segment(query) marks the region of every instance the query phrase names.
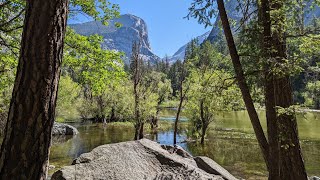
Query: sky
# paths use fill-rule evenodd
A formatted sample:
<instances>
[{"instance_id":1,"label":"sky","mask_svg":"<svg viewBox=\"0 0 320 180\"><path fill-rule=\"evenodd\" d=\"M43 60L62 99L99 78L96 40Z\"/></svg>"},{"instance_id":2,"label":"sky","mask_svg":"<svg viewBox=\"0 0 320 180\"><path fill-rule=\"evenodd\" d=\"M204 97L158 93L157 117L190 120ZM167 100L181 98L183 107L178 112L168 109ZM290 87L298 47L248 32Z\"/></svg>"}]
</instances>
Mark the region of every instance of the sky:
<instances>
[{"instance_id":1,"label":"sky","mask_svg":"<svg viewBox=\"0 0 320 180\"><path fill-rule=\"evenodd\" d=\"M173 55L179 48L187 43L192 39L205 33L211 30L209 26L206 30L203 25L198 24L195 19L189 19L184 18L188 13L188 8L193 0L110 0L111 3L119 4L121 14L132 14L137 16L143 19L147 24L149 34L149 38L153 52L158 56L163 57L166 55ZM81 18L82 23L89 20Z\"/></svg>"}]
</instances>

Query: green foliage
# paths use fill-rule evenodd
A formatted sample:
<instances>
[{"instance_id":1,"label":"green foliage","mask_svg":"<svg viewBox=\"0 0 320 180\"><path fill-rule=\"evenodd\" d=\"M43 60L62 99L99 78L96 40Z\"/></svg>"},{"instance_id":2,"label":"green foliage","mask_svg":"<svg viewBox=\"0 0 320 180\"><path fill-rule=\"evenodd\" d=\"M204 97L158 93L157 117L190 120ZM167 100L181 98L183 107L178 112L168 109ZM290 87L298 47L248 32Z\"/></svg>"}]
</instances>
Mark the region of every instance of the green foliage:
<instances>
[{"instance_id":1,"label":"green foliage","mask_svg":"<svg viewBox=\"0 0 320 180\"><path fill-rule=\"evenodd\" d=\"M206 26L204 27L211 26L212 26L211 20L215 14L216 16L217 14L217 12L214 5L215 1L207 0L193 0L192 4L191 2L191 6L189 9L189 13L187 16L187 18L193 18L198 19L199 24L203 24Z\"/></svg>"},{"instance_id":2,"label":"green foliage","mask_svg":"<svg viewBox=\"0 0 320 180\"><path fill-rule=\"evenodd\" d=\"M108 84L107 88L98 96L94 96L90 97L84 99L79 110L81 117L87 119L87 118L100 117L104 116L111 121L117 121L115 120L124 121L130 121L133 117L133 107L134 103L132 93L132 87L129 80L124 78L120 81L116 83ZM113 117L111 117L113 112Z\"/></svg>"},{"instance_id":3,"label":"green foliage","mask_svg":"<svg viewBox=\"0 0 320 180\"><path fill-rule=\"evenodd\" d=\"M116 98L122 97L121 96L120 92L127 92L117 88L121 88L122 79L125 78L125 74L123 70L123 63L121 58L123 54L115 51L105 50L101 48L102 37L97 35L83 36L76 33L71 28L67 28L65 43L66 44L64 52L63 70L63 74L71 74L74 80L82 86L84 97L80 103L81 105L78 109L82 118L87 118L98 117L102 118L107 116L110 111L110 107L106 105L114 103ZM112 97L108 94L112 93Z\"/></svg>"},{"instance_id":4,"label":"green foliage","mask_svg":"<svg viewBox=\"0 0 320 180\"><path fill-rule=\"evenodd\" d=\"M180 102L176 99L178 98L172 97L171 98L163 102L160 106L160 108L174 108L178 107L179 103Z\"/></svg>"},{"instance_id":5,"label":"green foliage","mask_svg":"<svg viewBox=\"0 0 320 180\"><path fill-rule=\"evenodd\" d=\"M20 38L23 20L25 2L18 0L13 0L9 1L5 1L1 3L0 10L0 71L0 111L8 111L15 74L16 69L17 65L17 61L20 45Z\"/></svg>"},{"instance_id":6,"label":"green foliage","mask_svg":"<svg viewBox=\"0 0 320 180\"><path fill-rule=\"evenodd\" d=\"M71 69L73 74L77 74L78 81L82 84L88 85L93 95L101 95L103 92L111 82L116 83L120 78L124 76L123 65L121 58L123 54L119 52L107 50L103 50L101 47L102 37L97 35L85 36L80 35L76 33L71 28L67 28L67 35L65 40L66 46L64 52L64 66Z\"/></svg>"},{"instance_id":7,"label":"green foliage","mask_svg":"<svg viewBox=\"0 0 320 180\"><path fill-rule=\"evenodd\" d=\"M0 46L1 48L0 55L14 56L16 59L18 56L20 45L20 38L22 30L23 25L23 21L25 9L25 1L19 0L7 0L3 2L2 2L0 6Z\"/></svg>"},{"instance_id":8,"label":"green foliage","mask_svg":"<svg viewBox=\"0 0 320 180\"><path fill-rule=\"evenodd\" d=\"M177 96L177 92L180 87L179 76L179 72L181 71L183 64L180 60L178 60L173 64L171 65L168 73L168 78L170 79L171 83L171 87L173 92L172 93L172 94L175 98Z\"/></svg>"},{"instance_id":9,"label":"green foliage","mask_svg":"<svg viewBox=\"0 0 320 180\"><path fill-rule=\"evenodd\" d=\"M303 93L303 95L305 99L305 105L312 108L319 109L320 109L320 80L316 80L318 81L310 82L308 83L306 87L306 92Z\"/></svg>"},{"instance_id":10,"label":"green foliage","mask_svg":"<svg viewBox=\"0 0 320 180\"><path fill-rule=\"evenodd\" d=\"M129 121L134 122L135 113L134 108L134 100L133 85L131 81L127 75L118 81L107 84L105 84L105 87L102 92L99 96L94 96L84 99L80 108L79 109L82 118L102 117L102 116L106 117L108 121ZM171 93L170 81L166 79L164 74L159 72L151 71L142 78L141 83L139 87L139 109L141 120L145 122L156 116L158 105L167 99Z\"/></svg>"},{"instance_id":11,"label":"green foliage","mask_svg":"<svg viewBox=\"0 0 320 180\"><path fill-rule=\"evenodd\" d=\"M111 3L110 1L102 0L70 0L70 4L69 9L71 18L75 16L80 13L84 13L90 17L97 21L101 21L104 25L108 25L108 20L119 17L120 15L120 7L116 4ZM117 26L121 26L118 23Z\"/></svg>"},{"instance_id":12,"label":"green foliage","mask_svg":"<svg viewBox=\"0 0 320 180\"><path fill-rule=\"evenodd\" d=\"M80 95L81 93L81 87L76 83L72 80L70 76L61 76L60 78L57 102L56 111L56 115L58 119L67 120L73 120L77 118L78 118L78 114L77 109L78 111L79 104L81 101Z\"/></svg>"},{"instance_id":13,"label":"green foliage","mask_svg":"<svg viewBox=\"0 0 320 180\"><path fill-rule=\"evenodd\" d=\"M0 3L0 82L0 111L7 111L8 109L16 69L18 62L21 35L23 24L26 2L21 0L7 0ZM102 38L95 35L88 38L80 36L70 29L68 28L66 36L66 41L67 45L65 49L65 54L66 64L72 62L75 67L77 57L81 58L81 60L88 60L92 63L93 58L96 64L98 59L105 62L98 62L97 65L104 65L104 71L99 73L102 76L107 77L108 75L105 70L107 68L113 72L118 72L122 65L119 61L120 53L116 53L108 51L103 51L100 46ZM106 25L108 20L119 16L119 6L108 1L94 0L71 0L69 4L69 19L80 13L84 14L96 20L100 20ZM103 87L101 87L95 82L95 78L101 81L106 79L96 77L95 74L86 73L83 70L83 80L91 83L95 91L99 93ZM87 63L82 64L79 61L78 65L81 64L91 70L96 69L95 64ZM65 67L66 69L71 70L72 67ZM85 55L89 55L85 59ZM104 60L109 59L108 62Z\"/></svg>"},{"instance_id":14,"label":"green foliage","mask_svg":"<svg viewBox=\"0 0 320 180\"><path fill-rule=\"evenodd\" d=\"M144 87L144 92L142 96L140 98L140 102L139 106L140 116L142 121L146 122L151 119L151 118L156 116L156 114L157 108L156 110L157 105L158 95L155 93L149 88L148 87Z\"/></svg>"},{"instance_id":15,"label":"green foliage","mask_svg":"<svg viewBox=\"0 0 320 180\"><path fill-rule=\"evenodd\" d=\"M192 59L189 71L189 75L187 79L190 89L187 94L186 112L192 123L192 133L196 136L203 135L211 122L214 121L214 118L217 113L223 111L237 110L243 107L240 90L236 86L232 73L226 71L228 66L225 59L227 59L212 46L209 42L205 42L197 52L196 58Z\"/></svg>"},{"instance_id":16,"label":"green foliage","mask_svg":"<svg viewBox=\"0 0 320 180\"><path fill-rule=\"evenodd\" d=\"M148 73L147 73L143 79L142 82L140 91L142 94L140 102L141 104L140 110L142 111L142 115L145 120L149 120L153 117L156 117L156 113L159 109L161 104L165 101L170 97L172 92L170 80L167 79L165 74L160 72L152 71Z\"/></svg>"},{"instance_id":17,"label":"green foliage","mask_svg":"<svg viewBox=\"0 0 320 180\"><path fill-rule=\"evenodd\" d=\"M296 113L299 107L300 106L294 105L291 106L287 108L285 108L278 106L275 107L276 109L277 116L287 115L290 116L294 116Z\"/></svg>"},{"instance_id":18,"label":"green foliage","mask_svg":"<svg viewBox=\"0 0 320 180\"><path fill-rule=\"evenodd\" d=\"M165 60L160 60L156 62L155 67L155 71L164 73L164 74L168 75L170 67L169 60L169 59L166 55Z\"/></svg>"},{"instance_id":19,"label":"green foliage","mask_svg":"<svg viewBox=\"0 0 320 180\"><path fill-rule=\"evenodd\" d=\"M319 57L320 55L320 36L319 34L317 35L312 35L300 38L299 39L301 42L297 45L299 45L299 49L303 56L304 55L306 57L316 56Z\"/></svg>"},{"instance_id":20,"label":"green foliage","mask_svg":"<svg viewBox=\"0 0 320 180\"><path fill-rule=\"evenodd\" d=\"M3 111L8 111L11 97L11 93L13 88L13 84L15 76L16 69L14 68L17 66L15 58L11 53L7 54L5 53L0 53L0 112Z\"/></svg>"},{"instance_id":21,"label":"green foliage","mask_svg":"<svg viewBox=\"0 0 320 180\"><path fill-rule=\"evenodd\" d=\"M206 72L202 74L201 72L197 71L192 71L189 79L188 79L191 83L190 90L187 96L188 100L186 107L186 111L190 119L196 127L198 132L202 128L201 124L203 123L201 119L201 109L200 103L203 103L204 113L206 118L204 123L209 123L213 121L216 114L221 111L225 111L238 110L243 108L243 104L240 91L234 83L234 80L230 79L230 74L223 71L215 70L211 69Z\"/></svg>"},{"instance_id":22,"label":"green foliage","mask_svg":"<svg viewBox=\"0 0 320 180\"><path fill-rule=\"evenodd\" d=\"M149 87L152 92L156 94L157 94L157 102L159 106L161 104L170 97L172 93L171 84L170 80L167 79L165 74L161 72L153 71L151 71L151 72L147 74L144 80L144 86Z\"/></svg>"}]
</instances>

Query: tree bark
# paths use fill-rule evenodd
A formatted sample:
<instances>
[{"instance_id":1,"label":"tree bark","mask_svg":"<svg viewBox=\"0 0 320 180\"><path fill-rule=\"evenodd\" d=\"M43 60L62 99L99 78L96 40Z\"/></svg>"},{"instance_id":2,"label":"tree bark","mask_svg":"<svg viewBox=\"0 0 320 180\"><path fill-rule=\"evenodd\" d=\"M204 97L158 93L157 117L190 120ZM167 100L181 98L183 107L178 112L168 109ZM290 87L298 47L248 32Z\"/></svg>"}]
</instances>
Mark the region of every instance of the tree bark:
<instances>
[{"instance_id":1,"label":"tree bark","mask_svg":"<svg viewBox=\"0 0 320 180\"><path fill-rule=\"evenodd\" d=\"M139 139L143 139L144 137L144 123L143 121L140 125L139 134Z\"/></svg>"},{"instance_id":2,"label":"tree bark","mask_svg":"<svg viewBox=\"0 0 320 180\"><path fill-rule=\"evenodd\" d=\"M298 134L297 123L296 118L294 114L283 114L278 116L279 127L280 131L280 175L280 179L297 180L295 179L303 180L307 180L307 174L305 168L301 150ZM279 79L275 82L276 105L283 108L289 108L293 103L291 84L288 76L283 78Z\"/></svg>"},{"instance_id":3,"label":"tree bark","mask_svg":"<svg viewBox=\"0 0 320 180\"><path fill-rule=\"evenodd\" d=\"M269 175L269 179L275 180L282 179L294 180L297 179L306 180L307 176L301 152L295 115L290 113L280 114L276 114L276 108L290 108L293 104L293 95L289 76L287 72L281 72L285 70L280 69L280 74L274 73L275 71L270 67L281 68L281 64L285 65L284 59L287 59L287 55L286 44L284 36L285 13L277 14L277 17L271 17L271 9L280 12L284 5L284 2L271 0L261 0L261 5L260 10L263 23L264 49L263 47L266 62L265 74L267 78L266 82L267 118L268 129L270 149L270 156L269 160L270 164ZM273 27L271 22L272 22L278 23ZM276 18L277 20L271 21L271 18ZM280 64L280 66L275 66L275 64ZM275 28L275 29L272 33L272 28Z\"/></svg>"},{"instance_id":4,"label":"tree bark","mask_svg":"<svg viewBox=\"0 0 320 180\"><path fill-rule=\"evenodd\" d=\"M203 105L204 103L202 99L200 102L200 116L202 124L201 131L202 129L201 138L201 144L203 145L204 143L205 135L207 127L206 124L207 124L206 121L204 113L204 107Z\"/></svg>"},{"instance_id":5,"label":"tree bark","mask_svg":"<svg viewBox=\"0 0 320 180\"><path fill-rule=\"evenodd\" d=\"M138 140L141 136L140 134L141 130L141 121L139 105L140 101L139 100L139 91L138 89L140 84L141 78L141 60L139 56L140 54L140 47L141 43L140 41L138 42L134 42L132 50L133 76L132 78L133 82L134 97L135 105L134 103L135 119L135 135L134 140ZM143 128L142 131L143 133Z\"/></svg>"},{"instance_id":6,"label":"tree bark","mask_svg":"<svg viewBox=\"0 0 320 180\"><path fill-rule=\"evenodd\" d=\"M158 125L159 120L160 108L160 104L158 104L156 114L156 116L154 120L154 124L155 130L158 128L159 124Z\"/></svg>"},{"instance_id":7,"label":"tree bark","mask_svg":"<svg viewBox=\"0 0 320 180\"><path fill-rule=\"evenodd\" d=\"M288 108L293 104L292 93L289 76L285 76L280 78L270 72L270 66L266 65L268 72L265 73L266 77L265 85L266 91L266 104L268 124L268 128L269 144L267 141L264 134L258 117L253 105L253 102L243 74L243 71L233 38L227 15L224 6L223 0L217 0L219 12L230 53L237 77L238 83L241 90L246 107L261 149L270 174L269 179L291 179L289 180L299 179L303 180L307 178L301 152L298 135L297 125L295 116L286 114L277 116L276 107ZM261 0L260 12L263 13L264 42L264 48L267 53L266 57L271 58L268 60L276 60L276 62L281 64L284 58L286 60L286 44L284 40L281 40L281 35L275 33L271 33L270 9L269 0ZM273 5L272 9L280 9L282 4L277 3L270 3ZM277 32L283 32L280 28Z\"/></svg>"},{"instance_id":8,"label":"tree bark","mask_svg":"<svg viewBox=\"0 0 320 180\"><path fill-rule=\"evenodd\" d=\"M230 54L235 71L238 83L238 85L241 91L243 99L245 103L251 122L261 150L265 161L268 168L269 170L269 165L268 161L269 157L269 150L268 148L269 146L261 125L258 115L255 109L251 95L247 84L245 78L243 70L237 50L234 41L229 22L227 14L225 8L223 0L217 0L218 8L220 17L227 42L230 53Z\"/></svg>"},{"instance_id":9,"label":"tree bark","mask_svg":"<svg viewBox=\"0 0 320 180\"><path fill-rule=\"evenodd\" d=\"M0 179L46 179L49 153L49 149L51 141L51 132L54 121L56 101L61 62L63 52L64 36L66 28L68 0L29 0L27 3L18 68L12 96L4 140L1 147L0 168Z\"/></svg>"},{"instance_id":10,"label":"tree bark","mask_svg":"<svg viewBox=\"0 0 320 180\"><path fill-rule=\"evenodd\" d=\"M274 81L274 77L272 73L270 73L270 67L272 67L272 63L269 60L272 47L271 27L270 10L270 5L268 0L261 0L259 12L259 22L263 28L263 31L261 39L261 49L263 49L262 53L265 61L264 65L265 87L265 100L266 112L267 128L269 144L269 163L270 165L268 170L269 172L269 180L279 180L280 178L279 160L280 156L279 145L279 137L277 117L275 108L275 97L274 90L275 92L273 81Z\"/></svg>"},{"instance_id":11,"label":"tree bark","mask_svg":"<svg viewBox=\"0 0 320 180\"><path fill-rule=\"evenodd\" d=\"M182 94L183 92L183 85L181 81L180 92L180 100L177 112L175 121L174 126L174 139L173 144L176 145L177 143L177 137L178 125L181 111L183 102L184 100L184 95Z\"/></svg>"},{"instance_id":12,"label":"tree bark","mask_svg":"<svg viewBox=\"0 0 320 180\"><path fill-rule=\"evenodd\" d=\"M140 136L140 134L139 136L140 130L140 126L141 126L140 122L140 118L139 103L139 97L137 89L138 87L138 83L135 82L134 87L135 104L135 124L136 122L135 129L136 129L135 134L135 138L133 139L138 140Z\"/></svg>"},{"instance_id":13,"label":"tree bark","mask_svg":"<svg viewBox=\"0 0 320 180\"><path fill-rule=\"evenodd\" d=\"M306 180L308 179L302 155L299 139L298 133L297 122L295 114L289 112L285 114L281 114L277 115L277 120L279 128L280 150L280 179L296 180L297 179L302 180ZM294 105L293 100L293 94L290 79L288 72L284 72L284 75L279 75L275 74L274 84L275 100L275 108L279 107L284 108L289 108ZM277 21L276 30L272 34L272 49L276 49L276 51L272 51L271 58L279 64L286 64L283 59L287 59L287 47L286 41L284 37L285 32L284 27L285 20L287 15L283 13L280 17L276 17L281 21ZM271 9L277 10L281 10L284 6L284 2L279 1L275 0L270 0Z\"/></svg>"},{"instance_id":14,"label":"tree bark","mask_svg":"<svg viewBox=\"0 0 320 180\"><path fill-rule=\"evenodd\" d=\"M139 138L140 126L137 122L134 126L135 128L135 133L134 140L139 140Z\"/></svg>"}]
</instances>

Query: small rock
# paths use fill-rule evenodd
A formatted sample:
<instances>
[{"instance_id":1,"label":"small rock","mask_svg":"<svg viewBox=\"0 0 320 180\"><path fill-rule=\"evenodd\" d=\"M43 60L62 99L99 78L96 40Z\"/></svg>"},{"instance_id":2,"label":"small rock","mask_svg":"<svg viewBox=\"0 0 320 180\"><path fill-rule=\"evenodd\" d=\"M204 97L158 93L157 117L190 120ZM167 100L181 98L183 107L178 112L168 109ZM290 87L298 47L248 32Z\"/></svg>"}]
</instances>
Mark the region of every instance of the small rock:
<instances>
[{"instance_id":1,"label":"small rock","mask_svg":"<svg viewBox=\"0 0 320 180\"><path fill-rule=\"evenodd\" d=\"M49 165L48 168L50 170L55 169L55 166L53 165Z\"/></svg>"},{"instance_id":2,"label":"small rock","mask_svg":"<svg viewBox=\"0 0 320 180\"><path fill-rule=\"evenodd\" d=\"M172 154L175 153L180 156L181 156L185 158L191 158L192 156L181 147L177 145L174 146L170 145L161 145L162 148L166 150L170 153Z\"/></svg>"}]
</instances>

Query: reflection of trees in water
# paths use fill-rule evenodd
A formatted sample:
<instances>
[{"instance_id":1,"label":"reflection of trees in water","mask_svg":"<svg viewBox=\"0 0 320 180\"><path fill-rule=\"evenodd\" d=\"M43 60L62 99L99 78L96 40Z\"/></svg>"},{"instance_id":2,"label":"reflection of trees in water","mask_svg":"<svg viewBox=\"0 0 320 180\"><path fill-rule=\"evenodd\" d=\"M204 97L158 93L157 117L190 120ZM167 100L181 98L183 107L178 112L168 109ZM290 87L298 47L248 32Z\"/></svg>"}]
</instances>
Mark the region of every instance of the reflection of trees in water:
<instances>
[{"instance_id":1,"label":"reflection of trees in water","mask_svg":"<svg viewBox=\"0 0 320 180\"><path fill-rule=\"evenodd\" d=\"M308 175L311 176L316 175L314 176L319 176L320 172L320 141L302 141L301 143L303 156L304 158L305 164L307 171Z\"/></svg>"},{"instance_id":2,"label":"reflection of trees in water","mask_svg":"<svg viewBox=\"0 0 320 180\"><path fill-rule=\"evenodd\" d=\"M259 172L266 175L267 172L264 163L262 156L261 156L259 147L257 143L252 139L240 139L220 138L208 137L209 141L205 142L205 146L195 143L187 143L187 147L190 152L195 156L206 156L211 158L231 172L233 174L240 177L245 178L254 176L251 173Z\"/></svg>"},{"instance_id":3,"label":"reflection of trees in water","mask_svg":"<svg viewBox=\"0 0 320 180\"><path fill-rule=\"evenodd\" d=\"M170 131L161 131L156 134L153 135L153 138L155 138L151 140L154 140L155 139L161 144L169 145L173 145L173 136L174 132L172 128ZM186 137L182 132L183 131L178 131L177 136L177 145L183 146L183 145L179 143L185 141Z\"/></svg>"},{"instance_id":4,"label":"reflection of trees in water","mask_svg":"<svg viewBox=\"0 0 320 180\"><path fill-rule=\"evenodd\" d=\"M70 149L67 151L69 151L68 155L73 158L77 158L78 157L83 153L90 151L86 149L82 139L81 136L81 134L80 134L78 135L74 138L72 139L72 143Z\"/></svg>"},{"instance_id":5,"label":"reflection of trees in water","mask_svg":"<svg viewBox=\"0 0 320 180\"><path fill-rule=\"evenodd\" d=\"M231 172L233 175L241 177L246 179L250 177L262 176L267 177L267 173L261 153L258 145L255 139L238 137L239 138L218 137L220 136L212 133L208 135L209 141L206 141L204 146L196 143L187 143L186 146L187 150L194 156L206 156L211 158ZM319 167L320 157L320 141L306 141L301 143L304 159L306 164L306 168L309 175L319 175L320 171L320 165ZM229 132L231 137L233 132Z\"/></svg>"},{"instance_id":6,"label":"reflection of trees in water","mask_svg":"<svg viewBox=\"0 0 320 180\"><path fill-rule=\"evenodd\" d=\"M72 138L74 137L72 135L64 136L66 135L62 135L60 136L52 136L52 145L58 145L66 142Z\"/></svg>"},{"instance_id":7,"label":"reflection of trees in water","mask_svg":"<svg viewBox=\"0 0 320 180\"><path fill-rule=\"evenodd\" d=\"M246 138L238 135L234 132L230 131L219 134L215 131L209 131L207 138L210 141L206 141L204 146L194 143L188 143L178 144L195 156L203 155L213 159L235 175L243 178L256 177L256 174L266 174L264 163L258 146L255 139ZM86 152L90 151L96 147L104 144L115 143L133 140L134 134L134 129L129 127L116 126L110 125L105 126L101 125L85 125L77 127L79 131L79 134L73 138L64 136L60 137L53 137L53 144L50 155L50 162L56 164L63 166L70 165L73 159ZM319 175L320 171L319 161L320 163L320 141L309 141L305 142L302 142L302 148L307 170L310 175ZM150 134L150 139L160 142L162 144L173 145L173 131L172 130ZM178 138L178 142L185 140L183 129L182 128Z\"/></svg>"},{"instance_id":8,"label":"reflection of trees in water","mask_svg":"<svg viewBox=\"0 0 320 180\"><path fill-rule=\"evenodd\" d=\"M84 146L83 142L80 135L75 135L77 136L53 136L52 139L52 144L50 156L51 157L50 159L60 158L71 159L78 157L81 154L85 152L86 152Z\"/></svg>"},{"instance_id":9,"label":"reflection of trees in water","mask_svg":"<svg viewBox=\"0 0 320 180\"><path fill-rule=\"evenodd\" d=\"M158 131L153 131L150 133L150 137L149 138L153 141L158 142Z\"/></svg>"}]
</instances>

